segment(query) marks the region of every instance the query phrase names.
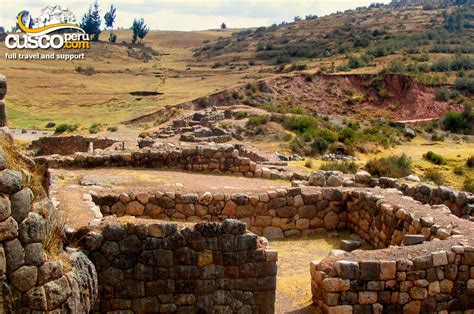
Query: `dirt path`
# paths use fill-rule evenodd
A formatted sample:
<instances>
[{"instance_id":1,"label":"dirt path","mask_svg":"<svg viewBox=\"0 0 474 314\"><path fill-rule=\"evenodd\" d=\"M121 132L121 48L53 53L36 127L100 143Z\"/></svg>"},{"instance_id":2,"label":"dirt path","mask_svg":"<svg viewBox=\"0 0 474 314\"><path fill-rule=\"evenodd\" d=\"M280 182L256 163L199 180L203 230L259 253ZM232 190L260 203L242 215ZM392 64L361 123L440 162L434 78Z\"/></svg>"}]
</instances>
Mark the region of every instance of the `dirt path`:
<instances>
[{"instance_id":1,"label":"dirt path","mask_svg":"<svg viewBox=\"0 0 474 314\"><path fill-rule=\"evenodd\" d=\"M332 249L336 249L340 247L340 240L349 238L349 233L340 233L335 237L330 237L323 235L306 239L297 239L277 241L270 242L270 248L278 251L278 268L277 281L276 304L275 313L290 313L307 314L316 312L316 308L312 305L311 284L311 279L309 271L309 265L311 261L324 259Z\"/></svg>"}]
</instances>

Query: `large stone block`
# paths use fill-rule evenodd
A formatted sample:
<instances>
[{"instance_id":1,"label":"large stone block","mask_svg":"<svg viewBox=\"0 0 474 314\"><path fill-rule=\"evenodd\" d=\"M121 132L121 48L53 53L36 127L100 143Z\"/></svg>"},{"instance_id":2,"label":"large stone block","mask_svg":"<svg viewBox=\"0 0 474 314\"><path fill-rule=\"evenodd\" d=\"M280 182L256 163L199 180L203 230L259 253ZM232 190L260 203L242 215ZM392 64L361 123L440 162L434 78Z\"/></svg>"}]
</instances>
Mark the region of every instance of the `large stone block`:
<instances>
[{"instance_id":1,"label":"large stone block","mask_svg":"<svg viewBox=\"0 0 474 314\"><path fill-rule=\"evenodd\" d=\"M22 243L35 243L44 241L45 233L46 223L44 218L40 215L34 212L30 212L25 220L20 224L19 229L19 237Z\"/></svg>"},{"instance_id":2,"label":"large stone block","mask_svg":"<svg viewBox=\"0 0 474 314\"><path fill-rule=\"evenodd\" d=\"M21 172L19 171L6 169L0 172L0 193L11 194L17 193L19 191L23 188L23 176Z\"/></svg>"}]
</instances>

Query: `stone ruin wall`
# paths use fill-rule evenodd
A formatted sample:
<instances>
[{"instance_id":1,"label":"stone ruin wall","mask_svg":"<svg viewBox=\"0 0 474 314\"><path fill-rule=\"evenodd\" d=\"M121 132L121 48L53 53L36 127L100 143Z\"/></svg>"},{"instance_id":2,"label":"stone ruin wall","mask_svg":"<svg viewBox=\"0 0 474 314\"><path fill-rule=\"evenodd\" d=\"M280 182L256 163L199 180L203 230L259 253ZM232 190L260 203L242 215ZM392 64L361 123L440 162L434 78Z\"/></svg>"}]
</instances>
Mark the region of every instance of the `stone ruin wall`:
<instances>
[{"instance_id":1,"label":"stone ruin wall","mask_svg":"<svg viewBox=\"0 0 474 314\"><path fill-rule=\"evenodd\" d=\"M383 208L388 207L380 196L374 196L369 192L361 192L339 188L324 188L320 191L307 190L297 187L257 193L213 193L207 192L200 194L193 193L183 194L173 192L139 193L123 193L119 195L92 195L93 200L100 208L103 215L146 217L155 219L192 222L203 221L223 221L229 218L238 219L246 223L250 231L270 239L290 237L307 236L338 230L350 229L359 234L363 239L379 248L402 244L403 234L423 234L428 241L434 238L444 239L450 236L453 230L443 228L418 230L404 223L404 219L411 219L409 214L401 217L396 226L386 224L384 213L379 207L383 204ZM374 200L380 200L378 206Z\"/></svg>"},{"instance_id":2,"label":"stone ruin wall","mask_svg":"<svg viewBox=\"0 0 474 314\"><path fill-rule=\"evenodd\" d=\"M43 243L50 225L46 215L52 214L54 209L50 203L45 200L34 202L34 196L32 190L28 187L32 177L26 172L6 169L6 155L0 148L0 297L0 312L5 313L37 311L53 311L86 312L91 309L97 294L97 279L94 266L83 253L72 251L62 259L47 252L44 247Z\"/></svg>"},{"instance_id":3,"label":"stone ruin wall","mask_svg":"<svg viewBox=\"0 0 474 314\"><path fill-rule=\"evenodd\" d=\"M376 248L390 248L359 255L346 254L311 263L311 270L313 302L327 313L366 313L397 312L414 313L474 309L474 248L468 244L472 239L472 224L459 219L440 208L435 207L423 212L424 217L418 217L406 209L385 202L383 197L364 192L352 192L347 201L347 226ZM422 234L427 242L414 247L388 247L392 245L400 245L406 234ZM441 221L439 215L434 215L436 211L450 218L450 223Z\"/></svg>"},{"instance_id":4,"label":"stone ruin wall","mask_svg":"<svg viewBox=\"0 0 474 314\"><path fill-rule=\"evenodd\" d=\"M139 150L118 152L113 152L105 154L94 154L76 153L71 156L44 156L36 157L35 161L49 168L85 168L108 167L125 167L171 169L176 169L196 172L217 173L225 173L250 177L273 179L288 179L292 177L293 173L281 173L276 170L272 170L262 167L257 167L257 164L248 158L239 156L239 151L232 145L227 145L223 144L214 146L198 145L185 148L163 149L147 147Z\"/></svg>"},{"instance_id":5,"label":"stone ruin wall","mask_svg":"<svg viewBox=\"0 0 474 314\"><path fill-rule=\"evenodd\" d=\"M7 81L5 76L1 74L0 75L0 127L3 127L7 125L6 105L4 101L4 98L7 92Z\"/></svg>"},{"instance_id":6,"label":"stone ruin wall","mask_svg":"<svg viewBox=\"0 0 474 314\"><path fill-rule=\"evenodd\" d=\"M470 193L456 191L448 187L441 186L437 187L429 185L424 183L420 184L414 184L400 183L397 179L386 177L375 178L365 171L360 171L354 175L349 176L345 178L340 178L336 171L319 171L310 176L309 181L309 185L314 186L326 187L331 186L360 187L368 187L372 188L379 187L386 189L396 189L400 191L405 195L410 197L425 204L434 205L445 205L450 209L451 213L459 217L474 221L474 195Z\"/></svg>"},{"instance_id":7,"label":"stone ruin wall","mask_svg":"<svg viewBox=\"0 0 474 314\"><path fill-rule=\"evenodd\" d=\"M408 313L442 313L455 312L464 313L469 309L474 309L474 246L453 246L449 249L439 251L435 248L430 252L424 251L422 255L412 258L400 249L398 258L377 259L376 257L353 259L355 258L339 257L335 260L318 262L311 262L310 269L312 280L311 284L314 304L318 305L326 313ZM397 249L385 249L377 253L382 254Z\"/></svg>"},{"instance_id":8,"label":"stone ruin wall","mask_svg":"<svg viewBox=\"0 0 474 314\"><path fill-rule=\"evenodd\" d=\"M277 252L264 249L260 240L255 234L246 232L246 224L233 220L226 220L222 224L210 223L200 223L192 227L185 227L179 230L176 224L163 222L146 225L137 223L108 225L85 236L81 245L88 251L88 255L97 268L99 284L99 296L94 309L97 312L132 310L136 313L154 312L203 313L274 313L277 264Z\"/></svg>"},{"instance_id":9,"label":"stone ruin wall","mask_svg":"<svg viewBox=\"0 0 474 314\"><path fill-rule=\"evenodd\" d=\"M119 142L119 141L112 139L98 137L100 138L86 137L78 135L74 136L61 136L41 137L40 139L32 141L30 148L32 150L39 156L52 155L56 154L61 155L72 155L77 152L82 152L86 153L91 150L100 149L106 149Z\"/></svg>"}]
</instances>

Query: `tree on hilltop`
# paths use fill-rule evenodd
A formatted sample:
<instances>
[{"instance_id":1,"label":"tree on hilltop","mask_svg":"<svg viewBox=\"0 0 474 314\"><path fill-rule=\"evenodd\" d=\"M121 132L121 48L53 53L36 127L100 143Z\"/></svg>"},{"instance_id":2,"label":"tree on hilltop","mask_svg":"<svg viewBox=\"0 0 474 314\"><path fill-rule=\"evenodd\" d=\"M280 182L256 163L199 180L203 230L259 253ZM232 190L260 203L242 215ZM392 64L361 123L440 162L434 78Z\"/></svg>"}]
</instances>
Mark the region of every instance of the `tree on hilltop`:
<instances>
[{"instance_id":1,"label":"tree on hilltop","mask_svg":"<svg viewBox=\"0 0 474 314\"><path fill-rule=\"evenodd\" d=\"M100 28L101 22L101 18L99 12L99 5L97 0L89 8L89 12L85 13L80 24L81 27L87 34L92 35L92 41L97 41L99 40L99 36L101 32Z\"/></svg>"},{"instance_id":2,"label":"tree on hilltop","mask_svg":"<svg viewBox=\"0 0 474 314\"><path fill-rule=\"evenodd\" d=\"M116 18L116 9L112 4L109 11L105 13L104 18L106 30L108 28L112 28Z\"/></svg>"},{"instance_id":3,"label":"tree on hilltop","mask_svg":"<svg viewBox=\"0 0 474 314\"><path fill-rule=\"evenodd\" d=\"M134 19L132 26L132 27L133 32L132 43L136 43L138 38L142 39L148 34L149 30L149 28L145 23L143 18L139 19Z\"/></svg>"},{"instance_id":4,"label":"tree on hilltop","mask_svg":"<svg viewBox=\"0 0 474 314\"><path fill-rule=\"evenodd\" d=\"M223 22L220 27L222 28L220 29L226 29L227 27L227 25Z\"/></svg>"}]
</instances>

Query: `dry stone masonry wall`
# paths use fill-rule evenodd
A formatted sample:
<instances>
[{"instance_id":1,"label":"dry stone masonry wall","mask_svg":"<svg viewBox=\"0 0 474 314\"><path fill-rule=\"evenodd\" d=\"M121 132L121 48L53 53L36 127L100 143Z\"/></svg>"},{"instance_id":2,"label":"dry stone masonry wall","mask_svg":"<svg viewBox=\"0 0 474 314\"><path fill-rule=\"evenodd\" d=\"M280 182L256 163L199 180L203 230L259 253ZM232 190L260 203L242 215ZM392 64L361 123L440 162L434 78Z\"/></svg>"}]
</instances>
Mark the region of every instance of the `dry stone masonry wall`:
<instances>
[{"instance_id":1,"label":"dry stone masonry wall","mask_svg":"<svg viewBox=\"0 0 474 314\"><path fill-rule=\"evenodd\" d=\"M69 256L62 260L46 251L43 244L48 230L51 226L43 213L52 214L53 209L50 203L45 200L33 203L34 196L32 191L28 186L31 179L29 172L7 169L7 157L4 151L0 148L0 287L2 299L0 311L5 313L39 311L55 311L86 312L91 309L97 294L97 280L94 266L85 255L79 252L70 252Z\"/></svg>"},{"instance_id":2,"label":"dry stone masonry wall","mask_svg":"<svg viewBox=\"0 0 474 314\"><path fill-rule=\"evenodd\" d=\"M7 125L6 105L4 101L4 98L7 92L7 81L5 76L1 74L0 75L0 127L3 127Z\"/></svg>"},{"instance_id":3,"label":"dry stone masonry wall","mask_svg":"<svg viewBox=\"0 0 474 314\"><path fill-rule=\"evenodd\" d=\"M355 231L365 240L379 248L402 244L403 234L423 234L427 240L438 238L442 239L451 235L453 228L437 230L432 228L418 229L412 226L413 218L401 207L395 227L387 211L391 213L392 207L384 203L382 197L373 195L368 192L361 192L338 188L325 188L321 189L292 187L255 193L191 193L185 194L170 192L123 193L119 195L93 195L93 200L101 209L103 215L147 217L155 219L194 222L201 221L222 221L229 218L235 218L245 222L251 231L271 239L304 236L349 228Z\"/></svg>"},{"instance_id":4,"label":"dry stone masonry wall","mask_svg":"<svg viewBox=\"0 0 474 314\"><path fill-rule=\"evenodd\" d=\"M412 258L407 252L399 249L398 258L377 259L373 258L347 258L341 257L330 263L324 261L311 263L311 270L313 302L327 313L432 313L464 312L469 309L474 309L474 247L457 245L445 250L436 250L436 248ZM396 249L386 249L378 253L382 255L386 251Z\"/></svg>"},{"instance_id":5,"label":"dry stone masonry wall","mask_svg":"<svg viewBox=\"0 0 474 314\"><path fill-rule=\"evenodd\" d=\"M83 153L91 152L96 149L106 149L117 143L122 144L122 150L123 148L123 143L113 139L105 138L96 138L77 135L78 136L60 136L42 137L37 140L32 141L30 148L39 156L59 154L60 155L72 155L77 152L85 152Z\"/></svg>"},{"instance_id":6,"label":"dry stone masonry wall","mask_svg":"<svg viewBox=\"0 0 474 314\"><path fill-rule=\"evenodd\" d=\"M249 177L254 177L272 179L289 179L293 177L293 173L281 172L262 167L257 167L256 163L252 161L248 158L239 156L239 151L232 145L221 144L219 145L200 145L185 147L179 147L153 148L147 147L139 150L118 152L104 152L97 154L76 153L71 156L44 156L36 157L35 161L50 168L85 168L108 167L136 167L170 169L180 169L198 172L219 173L227 173Z\"/></svg>"},{"instance_id":7,"label":"dry stone masonry wall","mask_svg":"<svg viewBox=\"0 0 474 314\"><path fill-rule=\"evenodd\" d=\"M195 313L274 313L277 265L277 253L266 249L257 236L246 231L246 224L235 220L226 220L222 224L210 223L200 223L191 228L187 226L178 231L176 224L169 223L133 224L111 224L86 235L82 244L97 268L99 280L99 296L94 310L98 312L131 310L137 313L154 312Z\"/></svg>"},{"instance_id":8,"label":"dry stone masonry wall","mask_svg":"<svg viewBox=\"0 0 474 314\"><path fill-rule=\"evenodd\" d=\"M319 171L310 176L307 184L313 186L329 186L338 187L342 186L349 187L376 187L397 189L405 195L410 197L425 204L436 205L445 205L450 209L451 213L459 217L474 221L474 195L467 192L461 192L455 191L450 188L442 186L438 187L431 186L427 184L415 184L401 183L397 179L385 177L376 178L371 176L368 172L361 171L353 175L344 175L340 172L336 171Z\"/></svg>"}]
</instances>

